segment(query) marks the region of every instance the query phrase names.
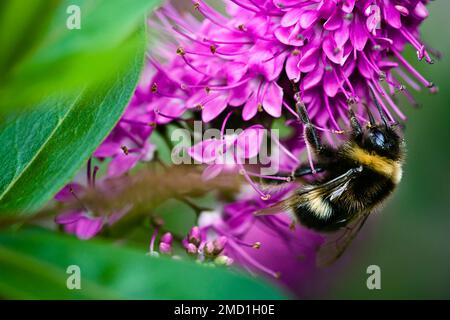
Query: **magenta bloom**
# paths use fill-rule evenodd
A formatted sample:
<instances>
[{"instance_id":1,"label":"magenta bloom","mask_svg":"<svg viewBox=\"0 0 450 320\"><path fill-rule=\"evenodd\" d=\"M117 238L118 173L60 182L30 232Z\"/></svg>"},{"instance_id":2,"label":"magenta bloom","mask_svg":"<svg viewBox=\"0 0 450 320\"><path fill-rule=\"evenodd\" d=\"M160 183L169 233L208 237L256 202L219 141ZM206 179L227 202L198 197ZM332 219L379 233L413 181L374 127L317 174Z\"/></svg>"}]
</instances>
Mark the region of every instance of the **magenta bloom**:
<instances>
[{"instance_id":1,"label":"magenta bloom","mask_svg":"<svg viewBox=\"0 0 450 320\"><path fill-rule=\"evenodd\" d=\"M201 110L203 122L211 122L227 109L239 108L244 121L252 120L260 110L272 117L280 117L284 110L291 112L293 92L291 83L294 82L316 123L320 127L341 130L340 120L347 121L346 111L348 101L360 101L373 106L369 93L369 87L376 91L376 97L391 121L406 119L391 97L399 91L412 98L404 83L417 90L418 83L430 88L434 85L417 72L401 55L406 42L416 48L418 57L432 63L431 58L418 37L418 26L427 16L426 1L374 1L300 0L263 1L237 0L227 2L228 16L223 15L202 1L194 1L194 6L206 19L199 22L188 14L181 15L170 4L162 8L156 13L162 24L151 22L151 26L173 38L178 45L163 43L150 54L150 62L158 72L153 79L154 93L150 103L157 110L162 101L174 103L185 101L184 108L192 110ZM360 104L359 117L364 118L364 109ZM157 58L168 62L163 65Z\"/></svg>"},{"instance_id":2,"label":"magenta bloom","mask_svg":"<svg viewBox=\"0 0 450 320\"><path fill-rule=\"evenodd\" d=\"M98 159L112 158L108 172L110 177L119 176L129 171L140 161L152 160L153 146L147 141L155 126L180 120L188 111L198 118L223 132L232 112L240 116L247 128L255 124L260 125L264 117L266 126L273 119L283 115L292 118L298 117L293 110L294 94L298 91L317 129L325 132L325 137L334 143L332 132L341 131L348 124L347 109L349 103L356 104L353 108L361 121L367 121L365 104L374 109L374 102L369 94L371 89L390 121L405 120L405 116L395 102L395 95L402 94L415 104L410 88L419 90L421 85L434 89L433 84L426 79L400 55L406 43L416 48L418 58L431 63L432 59L420 40L418 26L427 17L426 0L395 1L315 0L235 0L226 2L227 15L220 13L203 1L193 1L193 8L205 18L200 20L186 12L180 12L170 3L157 10L148 24L162 35L161 40L148 55L149 65L131 103L116 128L94 154ZM212 178L224 170L236 167L235 156L228 153L228 160L220 164L210 162L227 156L227 149L236 143L232 138L223 136L222 142L218 139L204 141L190 149L189 153L195 160L208 164L204 177ZM283 156L298 165L297 159L305 147L303 141L286 147L281 145ZM204 156L205 148L209 150L224 149L219 153Z\"/></svg>"},{"instance_id":3,"label":"magenta bloom","mask_svg":"<svg viewBox=\"0 0 450 320\"><path fill-rule=\"evenodd\" d=\"M104 217L93 217L88 210L73 210L71 211L65 212L59 215L55 219L56 223L64 226L64 230L68 233L75 234L78 238L86 240L91 238L100 232L104 222ZM71 201L79 195L83 194L85 188L79 184L72 183L68 185L55 196L56 201L65 202Z\"/></svg>"},{"instance_id":4,"label":"magenta bloom","mask_svg":"<svg viewBox=\"0 0 450 320\"><path fill-rule=\"evenodd\" d=\"M193 7L204 17L200 21L188 13L181 13L169 3L154 13L159 21L150 21L150 26L172 41L162 41L149 54L149 62L156 72L150 83L152 90L148 98L149 108L161 113L161 106L172 104L171 111L164 110L167 119L178 120L184 111L189 111L206 123L222 130L228 126L230 114L240 115L243 128L268 128L273 118L284 116L295 120L298 116L293 110L294 94L298 92L314 124L331 143L336 143L335 133L344 130L349 124L347 109L351 102L358 119L368 122L365 104L378 116L370 90L392 123L407 119L395 102L395 95L402 94L415 105L410 89L420 90L420 85L435 90L432 83L424 77L401 55L407 43L416 49L418 58L432 64L432 59L420 39L418 27L427 16L426 0L359 0L231 0L224 3L227 13L223 14L203 1L193 1ZM244 267L277 277L280 266L274 261L258 259L253 241L261 242L261 253L267 240L280 251L307 257L302 263L294 262L291 269L284 267L286 284L290 282L296 268L299 273L312 267L316 246L322 241L320 237L306 230L290 231L288 221L281 217L254 218L253 212L270 204L284 193L270 197L260 190L226 206L216 220L200 228L227 237L227 254ZM237 144L249 149L235 137L223 135L221 139L205 140L189 149L189 154L196 160L207 165L204 176L211 178L228 169L239 169L253 185L246 170L233 156L228 163L216 164L219 157L226 158L228 147ZM300 164L300 157L305 149L304 141L295 138L278 142L281 149L280 168L288 172ZM303 128L298 122L289 120L288 124L301 133ZM185 249L195 255L197 247L188 241ZM252 148L258 152L258 142ZM286 254L285 265L290 265Z\"/></svg>"},{"instance_id":5,"label":"magenta bloom","mask_svg":"<svg viewBox=\"0 0 450 320\"><path fill-rule=\"evenodd\" d=\"M69 211L71 212L64 213L55 218L56 223L64 226L65 232L76 235L80 239L86 240L91 238L98 234L101 230L103 225L103 217L98 217L96 218L89 216L89 213L85 211Z\"/></svg>"},{"instance_id":6,"label":"magenta bloom","mask_svg":"<svg viewBox=\"0 0 450 320\"><path fill-rule=\"evenodd\" d=\"M159 252L165 254L171 254L172 250L172 247L173 237L171 233L165 233L161 238L161 240L159 246Z\"/></svg>"},{"instance_id":7,"label":"magenta bloom","mask_svg":"<svg viewBox=\"0 0 450 320\"><path fill-rule=\"evenodd\" d=\"M208 227L202 227L194 226L186 237L182 242L182 244L185 249L187 254L195 258L199 261L209 263L215 262L216 264L229 266L234 262L233 259L226 255L229 250L227 244L229 239L225 236L212 237L208 235Z\"/></svg>"},{"instance_id":8,"label":"magenta bloom","mask_svg":"<svg viewBox=\"0 0 450 320\"><path fill-rule=\"evenodd\" d=\"M204 179L212 179L224 171L232 172L242 168L245 161L258 155L264 134L262 125L254 125L244 130L239 134L227 136L222 133L222 139L207 139L195 145L188 150L189 155L195 160L200 163L209 165L204 172Z\"/></svg>"},{"instance_id":9,"label":"magenta bloom","mask_svg":"<svg viewBox=\"0 0 450 320\"><path fill-rule=\"evenodd\" d=\"M415 106L411 89L420 90L423 86L435 92L435 86L416 70L402 55L405 45L415 48L418 59L432 64L432 58L420 38L419 26L428 15L426 7L427 0L231 0L219 3L225 10L217 10L203 1L193 1L193 8L199 15L179 11L175 4L168 3L156 11L148 25L161 36L148 54L148 65L131 103L118 125L93 155L101 160L110 159L107 178L125 174L140 161L151 161L153 149L149 139L155 127L174 122L181 124L187 118L201 121L209 127L220 130L221 136L203 140L187 149L187 153L197 162L205 165L204 178L211 179L224 172L240 172L257 192L247 190L231 203L221 205L214 214L202 214L198 227L194 227L182 243L188 255L203 261L213 260L217 263L228 265L233 261L251 272L260 272L278 278L297 292L303 280L313 271L316 249L323 241L321 236L302 228L291 231L289 218L283 216L254 217L253 213L281 199L296 186L289 186L276 193L261 190L252 179L256 175L246 163L261 152L262 132L272 126L274 119L283 117L296 134L286 139L271 139L281 149L275 160L281 171L290 172L299 166L307 149L300 138L303 128L294 109L296 93L303 101L314 125L332 145L339 140L337 133L347 130L349 123L347 112L350 104L359 120L368 122L367 107L379 118L374 98L392 123L407 120L396 103L396 95L403 95ZM83 213L76 212L61 218L61 223L78 225L67 230L82 229L86 235L96 234L99 221L90 219ZM160 240L159 251L169 255L172 251L172 235L165 235ZM242 129L241 133L230 135L225 133L228 127ZM157 230L152 237L150 253L154 253ZM314 165L309 154L309 165Z\"/></svg>"},{"instance_id":10,"label":"magenta bloom","mask_svg":"<svg viewBox=\"0 0 450 320\"><path fill-rule=\"evenodd\" d=\"M96 177L98 169L97 165L91 172L91 160L89 160L87 168L87 186L84 186L78 183L71 183L67 185L55 196L55 200L59 202L79 202L81 209L77 210L72 210L64 212L55 217L55 222L64 227L65 232L76 235L80 239L87 240L97 235L105 225L109 226L113 224L123 217L128 212L131 207L126 207L122 210L108 214L95 214L87 207L83 203L81 199L88 188L96 188Z\"/></svg>"},{"instance_id":11,"label":"magenta bloom","mask_svg":"<svg viewBox=\"0 0 450 320\"><path fill-rule=\"evenodd\" d=\"M226 2L227 15L221 13L203 1L193 1L193 7L205 18L200 21L188 13L181 13L170 3L155 12L155 16L159 21L150 21L150 26L172 41L161 41L149 54L149 62L155 73L147 85L148 109L167 120L179 120L184 111L190 111L198 118L214 127L224 130L232 112L241 116L243 128L264 123L267 129L272 119L282 117L299 118L293 109L296 92L305 104L313 123L333 145L336 141L335 133L342 132L349 124L347 112L350 103L360 121L368 122L366 106L375 110L375 98L392 123L407 119L395 102L397 94L402 94L416 105L409 88L420 90L420 84L435 91L434 86L409 64L401 54L406 44L412 45L417 51L418 58L432 64L432 59L420 41L418 27L427 16L426 0L404 1L385 0L375 2L368 0L357 1L319 0L234 0ZM224 135L221 140L215 139L204 141L190 149L189 153L194 159L207 164L205 177L214 178L225 169L233 169L233 161L227 161L228 166L210 162L227 156L227 149L234 142ZM289 169L299 165L299 159L306 145L298 140L290 145L278 143L284 157L290 162ZM205 150L215 150L221 147L223 152L211 152L205 157ZM308 154L310 165L313 166L311 155ZM268 196L258 191L263 198Z\"/></svg>"}]
</instances>

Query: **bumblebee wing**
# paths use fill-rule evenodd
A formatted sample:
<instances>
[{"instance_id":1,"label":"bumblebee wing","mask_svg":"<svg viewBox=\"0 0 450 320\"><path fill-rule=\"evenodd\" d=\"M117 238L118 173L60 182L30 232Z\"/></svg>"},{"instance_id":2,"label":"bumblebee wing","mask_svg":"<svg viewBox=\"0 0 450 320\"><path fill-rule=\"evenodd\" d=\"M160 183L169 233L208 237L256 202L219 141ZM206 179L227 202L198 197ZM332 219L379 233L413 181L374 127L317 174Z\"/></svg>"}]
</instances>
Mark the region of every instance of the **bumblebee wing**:
<instances>
[{"instance_id":1,"label":"bumblebee wing","mask_svg":"<svg viewBox=\"0 0 450 320\"><path fill-rule=\"evenodd\" d=\"M344 252L361 229L365 223L367 219L370 214L370 211L358 215L360 216L354 218L352 222L348 225L340 230L332 234L327 240L318 250L316 257L316 265L320 267L325 267L330 265L338 259Z\"/></svg>"},{"instance_id":2,"label":"bumblebee wing","mask_svg":"<svg viewBox=\"0 0 450 320\"><path fill-rule=\"evenodd\" d=\"M277 214L285 212L289 212L291 208L293 203L295 203L296 199L299 195L295 194L286 199L279 202L266 208L262 209L259 210L254 213L255 216L264 216Z\"/></svg>"},{"instance_id":3,"label":"bumblebee wing","mask_svg":"<svg viewBox=\"0 0 450 320\"><path fill-rule=\"evenodd\" d=\"M333 179L312 188L307 189L299 195L305 195L313 193L322 195L322 196L331 198L331 200L338 197L346 190L348 185L350 181L354 178L362 171L362 166L357 168L353 168L342 174L342 175L338 176Z\"/></svg>"},{"instance_id":4,"label":"bumblebee wing","mask_svg":"<svg viewBox=\"0 0 450 320\"><path fill-rule=\"evenodd\" d=\"M269 207L256 211L255 214L256 216L260 216L277 214L283 212L290 211L290 209L296 206L300 203L308 201L310 197L307 195L312 195L316 196L320 194L325 197L329 197L333 198L337 197L343 193L346 189L350 180L354 178L357 173L361 172L362 168L361 167L355 168L349 170L343 174L325 183L316 186L310 187L283 200Z\"/></svg>"}]
</instances>

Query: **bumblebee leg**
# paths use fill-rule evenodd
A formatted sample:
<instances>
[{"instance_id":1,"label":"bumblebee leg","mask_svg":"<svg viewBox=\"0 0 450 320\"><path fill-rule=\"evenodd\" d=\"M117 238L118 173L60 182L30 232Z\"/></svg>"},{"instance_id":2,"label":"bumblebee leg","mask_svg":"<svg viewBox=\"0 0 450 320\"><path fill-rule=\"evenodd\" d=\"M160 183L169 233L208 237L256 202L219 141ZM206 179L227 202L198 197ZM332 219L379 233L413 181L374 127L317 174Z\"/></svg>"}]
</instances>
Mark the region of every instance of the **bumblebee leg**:
<instances>
[{"instance_id":1,"label":"bumblebee leg","mask_svg":"<svg viewBox=\"0 0 450 320\"><path fill-rule=\"evenodd\" d=\"M288 174L280 173L274 176L266 177L261 177L262 182L269 185L278 185L294 181L295 179L314 174L313 170L308 166L302 166L298 168L290 175ZM319 173L324 171L325 169L321 167L315 167L315 173Z\"/></svg>"},{"instance_id":2,"label":"bumblebee leg","mask_svg":"<svg viewBox=\"0 0 450 320\"><path fill-rule=\"evenodd\" d=\"M298 168L297 168L293 174L292 175L293 177L298 178L308 175L310 175L314 173L310 167L308 165L307 167L303 166ZM316 173L319 173L324 171L324 168L320 167L316 167L315 169Z\"/></svg>"},{"instance_id":3,"label":"bumblebee leg","mask_svg":"<svg viewBox=\"0 0 450 320\"><path fill-rule=\"evenodd\" d=\"M354 138L359 138L362 136L363 132L360 124L356 117L354 112L350 105L349 110L349 112L350 122L352 130L352 134Z\"/></svg>"},{"instance_id":4,"label":"bumblebee leg","mask_svg":"<svg viewBox=\"0 0 450 320\"><path fill-rule=\"evenodd\" d=\"M305 141L308 145L311 150L318 154L322 152L323 148L322 144L321 144L316 130L311 122L304 103L297 99L296 106L296 110L302 123L303 123L305 128L304 135Z\"/></svg>"}]
</instances>

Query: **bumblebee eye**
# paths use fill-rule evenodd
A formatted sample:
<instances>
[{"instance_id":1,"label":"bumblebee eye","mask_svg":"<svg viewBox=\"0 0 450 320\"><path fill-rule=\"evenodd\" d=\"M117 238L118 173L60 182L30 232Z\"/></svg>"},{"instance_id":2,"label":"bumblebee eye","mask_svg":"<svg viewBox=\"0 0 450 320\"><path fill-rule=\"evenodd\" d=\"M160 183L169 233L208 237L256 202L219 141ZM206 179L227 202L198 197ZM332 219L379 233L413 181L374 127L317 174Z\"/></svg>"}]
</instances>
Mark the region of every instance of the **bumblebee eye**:
<instances>
[{"instance_id":1,"label":"bumblebee eye","mask_svg":"<svg viewBox=\"0 0 450 320\"><path fill-rule=\"evenodd\" d=\"M377 146L377 147L384 148L386 143L386 139L384 135L381 131L377 130L374 130L371 134L371 139L373 144Z\"/></svg>"}]
</instances>

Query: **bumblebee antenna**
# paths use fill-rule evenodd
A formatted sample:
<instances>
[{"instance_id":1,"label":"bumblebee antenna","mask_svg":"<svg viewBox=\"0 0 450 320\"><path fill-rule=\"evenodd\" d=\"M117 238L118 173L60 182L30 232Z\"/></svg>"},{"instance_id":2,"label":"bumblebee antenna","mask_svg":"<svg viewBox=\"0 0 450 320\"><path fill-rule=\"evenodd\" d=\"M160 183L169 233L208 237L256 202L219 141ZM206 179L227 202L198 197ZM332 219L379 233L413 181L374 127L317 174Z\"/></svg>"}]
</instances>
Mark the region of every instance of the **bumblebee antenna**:
<instances>
[{"instance_id":1,"label":"bumblebee antenna","mask_svg":"<svg viewBox=\"0 0 450 320\"><path fill-rule=\"evenodd\" d=\"M368 106L367 103L363 102L361 102L364 106L368 115L369 119L369 122L370 126L375 126L376 124L375 119Z\"/></svg>"},{"instance_id":2,"label":"bumblebee antenna","mask_svg":"<svg viewBox=\"0 0 450 320\"><path fill-rule=\"evenodd\" d=\"M387 127L388 127L388 123L385 112L383 110L381 107L381 106L376 98L375 93L372 87L372 86L369 85L369 88L371 93L371 97L374 102L375 105L380 115L380 117L382 121L385 125Z\"/></svg>"}]
</instances>

